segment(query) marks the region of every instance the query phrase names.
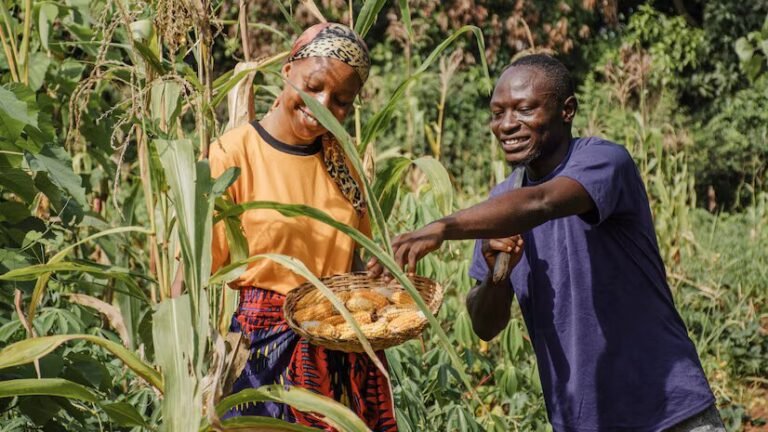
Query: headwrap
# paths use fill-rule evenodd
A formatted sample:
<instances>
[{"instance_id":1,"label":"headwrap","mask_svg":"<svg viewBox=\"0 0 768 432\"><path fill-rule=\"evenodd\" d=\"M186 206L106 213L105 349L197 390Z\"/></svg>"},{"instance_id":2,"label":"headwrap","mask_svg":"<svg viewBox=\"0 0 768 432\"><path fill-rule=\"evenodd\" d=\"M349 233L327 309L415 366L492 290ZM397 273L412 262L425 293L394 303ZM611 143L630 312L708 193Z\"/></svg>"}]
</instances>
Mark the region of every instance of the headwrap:
<instances>
[{"instance_id":1,"label":"headwrap","mask_svg":"<svg viewBox=\"0 0 768 432\"><path fill-rule=\"evenodd\" d=\"M343 62L352 67L357 72L362 84L367 80L370 67L370 60L366 44L354 31L343 25L335 23L321 23L313 26L304 31L294 43L289 57L288 62L311 57L320 57L333 58ZM334 181L342 193L352 205L361 218L367 210L367 205L357 180L351 175L344 152L337 140L331 133L327 133L322 137L324 162L329 175Z\"/></svg>"},{"instance_id":2,"label":"headwrap","mask_svg":"<svg viewBox=\"0 0 768 432\"><path fill-rule=\"evenodd\" d=\"M311 57L322 57L333 58L343 62L352 67L357 72L362 84L367 80L370 67L370 60L366 44L353 30L346 26L335 23L321 23L313 26L304 31L294 43L289 56L288 62Z\"/></svg>"}]
</instances>

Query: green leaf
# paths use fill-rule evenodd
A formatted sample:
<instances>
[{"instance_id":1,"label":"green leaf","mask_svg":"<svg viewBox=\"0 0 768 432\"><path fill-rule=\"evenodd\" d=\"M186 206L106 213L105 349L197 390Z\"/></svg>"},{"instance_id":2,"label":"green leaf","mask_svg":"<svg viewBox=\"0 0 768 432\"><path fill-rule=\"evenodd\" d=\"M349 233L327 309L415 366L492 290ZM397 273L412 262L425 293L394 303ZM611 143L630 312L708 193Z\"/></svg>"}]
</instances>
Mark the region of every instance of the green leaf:
<instances>
[{"instance_id":1,"label":"green leaf","mask_svg":"<svg viewBox=\"0 0 768 432\"><path fill-rule=\"evenodd\" d=\"M398 195L403 178L412 162L408 157L396 157L388 159L382 164L378 170L373 187L385 218L388 219Z\"/></svg>"},{"instance_id":2,"label":"green leaf","mask_svg":"<svg viewBox=\"0 0 768 432\"><path fill-rule=\"evenodd\" d=\"M409 7L409 3L408 0L398 0L400 10L401 14L401 18L411 41L413 40L414 34L411 21L411 15Z\"/></svg>"},{"instance_id":3,"label":"green leaf","mask_svg":"<svg viewBox=\"0 0 768 432\"><path fill-rule=\"evenodd\" d=\"M105 403L101 404L101 407L114 422L122 426L132 426L149 427L144 419L138 411L130 404L123 402L119 402L115 403Z\"/></svg>"},{"instance_id":4,"label":"green leaf","mask_svg":"<svg viewBox=\"0 0 768 432\"><path fill-rule=\"evenodd\" d=\"M2 171L2 175L0 175L0 186L8 192L12 192L28 204L31 204L37 194L32 177L21 169L11 167L0 161L0 170Z\"/></svg>"},{"instance_id":5,"label":"green leaf","mask_svg":"<svg viewBox=\"0 0 768 432\"><path fill-rule=\"evenodd\" d=\"M82 178L73 172L71 159L67 151L60 147L56 147L49 145L45 145L38 154L33 154L29 152L25 152L25 156L31 169L36 172L43 172L47 173L52 182L58 186L61 190L65 191L80 204L86 205L85 190L82 184Z\"/></svg>"},{"instance_id":6,"label":"green leaf","mask_svg":"<svg viewBox=\"0 0 768 432\"><path fill-rule=\"evenodd\" d=\"M202 407L202 386L200 382L202 365L203 349L197 345L200 341L205 342L207 333L201 333L208 331L207 313L208 309L207 304L199 310L194 310L190 295L186 294L179 297L165 300L159 304L152 318L153 326L152 332L155 343L155 360L163 371L165 391L162 405L164 431L192 431L198 429L201 422L201 410L192 407ZM195 317L199 312L202 316ZM195 323L202 323L197 327Z\"/></svg>"},{"instance_id":7,"label":"green leaf","mask_svg":"<svg viewBox=\"0 0 768 432\"><path fill-rule=\"evenodd\" d=\"M157 74L161 75L165 75L168 71L162 62L152 50L151 48L142 42L138 41L134 41L134 45L133 45L138 52L140 56Z\"/></svg>"},{"instance_id":8,"label":"green leaf","mask_svg":"<svg viewBox=\"0 0 768 432\"><path fill-rule=\"evenodd\" d=\"M225 420L221 424L224 432L235 431L251 432L254 431L287 432L317 432L317 429L297 424L287 422L276 418L255 416L242 416ZM215 429L210 428L209 431L214 431Z\"/></svg>"},{"instance_id":9,"label":"green leaf","mask_svg":"<svg viewBox=\"0 0 768 432\"><path fill-rule=\"evenodd\" d=\"M339 430L347 432L369 431L364 422L353 412L345 406L334 400L302 388L277 385L268 385L253 389L246 389L225 398L216 405L216 412L220 416L236 406L250 402L258 402L269 401L285 403L301 411L314 413L323 421Z\"/></svg>"},{"instance_id":10,"label":"green leaf","mask_svg":"<svg viewBox=\"0 0 768 432\"><path fill-rule=\"evenodd\" d=\"M734 47L737 55L741 62L747 62L752 58L754 51L753 47L746 37L740 37L736 42Z\"/></svg>"},{"instance_id":11,"label":"green leaf","mask_svg":"<svg viewBox=\"0 0 768 432\"><path fill-rule=\"evenodd\" d=\"M413 162L427 177L434 193L436 201L442 215L446 215L450 214L453 208L453 189L449 174L444 166L438 161L430 156L425 156L417 159Z\"/></svg>"},{"instance_id":12,"label":"green leaf","mask_svg":"<svg viewBox=\"0 0 768 432\"><path fill-rule=\"evenodd\" d=\"M40 5L38 23L40 40L42 45L46 50L50 50L48 43L49 43L49 36L51 27L58 15L58 7L52 3L44 3Z\"/></svg>"},{"instance_id":13,"label":"green leaf","mask_svg":"<svg viewBox=\"0 0 768 432\"><path fill-rule=\"evenodd\" d=\"M154 83L151 88L150 116L158 125L164 124L164 131L172 130L174 126L181 109L181 105L184 100L181 96L181 88L180 84L174 81L160 81Z\"/></svg>"},{"instance_id":14,"label":"green leaf","mask_svg":"<svg viewBox=\"0 0 768 432\"><path fill-rule=\"evenodd\" d=\"M386 2L385 0L366 0L362 8L355 21L355 30L363 39L370 29L375 23L379 13Z\"/></svg>"},{"instance_id":15,"label":"green leaf","mask_svg":"<svg viewBox=\"0 0 768 432\"><path fill-rule=\"evenodd\" d=\"M119 227L97 233L78 241L64 248L51 258L46 265L54 265L62 261L68 253L83 243L94 240L101 237L109 235L130 232L142 232L148 234L152 232L142 227ZM47 272L40 275L37 280L30 302L28 309L28 319L33 322L37 307L42 300L51 272Z\"/></svg>"},{"instance_id":16,"label":"green leaf","mask_svg":"<svg viewBox=\"0 0 768 432\"><path fill-rule=\"evenodd\" d=\"M162 392L164 387L161 375L151 367L121 345L97 336L81 334L61 335L31 338L9 345L0 351L0 369L3 369L32 362L51 352L63 343L73 340L85 340L98 345L109 351L117 357L138 375Z\"/></svg>"},{"instance_id":17,"label":"green leaf","mask_svg":"<svg viewBox=\"0 0 768 432\"><path fill-rule=\"evenodd\" d=\"M35 52L30 55L31 61L29 67L29 88L37 92L40 89L45 81L45 77L48 69L51 63L51 59L45 54L41 52Z\"/></svg>"},{"instance_id":18,"label":"green leaf","mask_svg":"<svg viewBox=\"0 0 768 432\"><path fill-rule=\"evenodd\" d=\"M96 395L87 388L79 384L64 379L56 378L46 378L42 379L18 379L14 380L0 381L0 398L6 397L25 396L40 395L55 396L95 403L98 402Z\"/></svg>"},{"instance_id":19,"label":"green leaf","mask_svg":"<svg viewBox=\"0 0 768 432\"><path fill-rule=\"evenodd\" d=\"M0 137L10 142L16 142L25 126L30 125L37 128L37 113L32 113L28 108L27 103L17 98L15 93L0 85Z\"/></svg>"}]
</instances>

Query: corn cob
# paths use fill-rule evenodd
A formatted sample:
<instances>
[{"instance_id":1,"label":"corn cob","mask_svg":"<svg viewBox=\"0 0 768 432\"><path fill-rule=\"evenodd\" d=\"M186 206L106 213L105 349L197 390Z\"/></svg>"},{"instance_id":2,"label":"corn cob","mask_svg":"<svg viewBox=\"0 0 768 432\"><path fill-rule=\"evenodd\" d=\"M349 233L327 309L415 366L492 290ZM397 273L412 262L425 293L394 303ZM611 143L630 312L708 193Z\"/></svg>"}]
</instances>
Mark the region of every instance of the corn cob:
<instances>
[{"instance_id":1,"label":"corn cob","mask_svg":"<svg viewBox=\"0 0 768 432\"><path fill-rule=\"evenodd\" d=\"M392 301L392 297L396 290L392 287L383 286L379 286L372 289L372 291L385 297L390 301Z\"/></svg>"},{"instance_id":2,"label":"corn cob","mask_svg":"<svg viewBox=\"0 0 768 432\"><path fill-rule=\"evenodd\" d=\"M376 338L386 336L387 332L387 326L385 321L377 321L367 324L363 324L359 326L367 338ZM337 326L336 327L338 338L343 339L355 339L356 335L351 326L347 323L344 323Z\"/></svg>"},{"instance_id":3,"label":"corn cob","mask_svg":"<svg viewBox=\"0 0 768 432\"><path fill-rule=\"evenodd\" d=\"M400 306L398 305L389 305L382 308L378 309L376 313L378 318L382 320L390 321L406 312L410 312L419 310L413 305Z\"/></svg>"},{"instance_id":4,"label":"corn cob","mask_svg":"<svg viewBox=\"0 0 768 432\"><path fill-rule=\"evenodd\" d=\"M389 302L386 297L368 290L362 290L353 293L346 304L349 310L354 312L361 311L371 312L381 307L386 306Z\"/></svg>"},{"instance_id":5,"label":"corn cob","mask_svg":"<svg viewBox=\"0 0 768 432\"><path fill-rule=\"evenodd\" d=\"M301 328L305 330L310 331L317 327L320 323L320 321L303 321L305 322L301 322Z\"/></svg>"},{"instance_id":6,"label":"corn cob","mask_svg":"<svg viewBox=\"0 0 768 432\"><path fill-rule=\"evenodd\" d=\"M394 293L392 297L392 302L397 305L415 305L414 299L405 291L401 291L399 290Z\"/></svg>"},{"instance_id":7,"label":"corn cob","mask_svg":"<svg viewBox=\"0 0 768 432\"><path fill-rule=\"evenodd\" d=\"M324 300L314 306L310 306L296 311L294 317L295 321L301 322L315 320L320 321L337 313L333 305L328 300Z\"/></svg>"},{"instance_id":8,"label":"corn cob","mask_svg":"<svg viewBox=\"0 0 768 432\"><path fill-rule=\"evenodd\" d=\"M296 305L296 309L303 309L306 307L316 304L324 299L323 294L319 290L315 289L305 294L302 298L297 301Z\"/></svg>"},{"instance_id":9,"label":"corn cob","mask_svg":"<svg viewBox=\"0 0 768 432\"><path fill-rule=\"evenodd\" d=\"M425 319L423 312L419 311L408 311L398 316L390 321L387 326L388 330L393 333L403 332L419 326L424 323Z\"/></svg>"},{"instance_id":10,"label":"corn cob","mask_svg":"<svg viewBox=\"0 0 768 432\"><path fill-rule=\"evenodd\" d=\"M352 314L354 319L360 324L367 324L373 321L370 313L366 312L356 312ZM326 323L335 326L340 324L346 322L342 315L334 315L323 320L322 323Z\"/></svg>"},{"instance_id":11,"label":"corn cob","mask_svg":"<svg viewBox=\"0 0 768 432\"><path fill-rule=\"evenodd\" d=\"M312 330L312 333L322 337L330 338L334 338L338 337L338 333L335 327L332 325L324 323L320 323L319 325Z\"/></svg>"}]
</instances>

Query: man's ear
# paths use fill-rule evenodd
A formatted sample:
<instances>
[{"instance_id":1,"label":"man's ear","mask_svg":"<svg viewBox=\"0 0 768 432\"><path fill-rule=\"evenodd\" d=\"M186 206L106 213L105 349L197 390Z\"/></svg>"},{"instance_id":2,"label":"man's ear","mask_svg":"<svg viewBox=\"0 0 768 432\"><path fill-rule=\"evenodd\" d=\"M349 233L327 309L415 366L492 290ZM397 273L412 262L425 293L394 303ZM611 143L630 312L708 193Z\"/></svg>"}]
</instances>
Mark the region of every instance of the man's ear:
<instances>
[{"instance_id":1,"label":"man's ear","mask_svg":"<svg viewBox=\"0 0 768 432\"><path fill-rule=\"evenodd\" d=\"M570 96L564 101L563 106L562 115L565 123L572 123L573 120L577 111L578 102L575 96Z\"/></svg>"}]
</instances>

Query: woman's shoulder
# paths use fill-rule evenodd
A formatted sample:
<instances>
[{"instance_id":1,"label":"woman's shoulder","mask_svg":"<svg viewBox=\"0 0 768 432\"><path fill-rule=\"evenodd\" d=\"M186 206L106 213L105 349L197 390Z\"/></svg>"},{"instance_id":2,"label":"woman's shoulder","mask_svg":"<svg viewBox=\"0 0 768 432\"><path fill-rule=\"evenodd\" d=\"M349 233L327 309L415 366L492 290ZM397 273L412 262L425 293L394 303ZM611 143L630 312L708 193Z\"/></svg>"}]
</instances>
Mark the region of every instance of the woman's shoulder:
<instances>
[{"instance_id":1,"label":"woman's shoulder","mask_svg":"<svg viewBox=\"0 0 768 432\"><path fill-rule=\"evenodd\" d=\"M243 160L247 155L247 150L258 138L252 125L248 123L246 123L229 130L217 138L213 140L209 147L209 160L213 163L225 163L229 165L240 165L236 162Z\"/></svg>"}]
</instances>

